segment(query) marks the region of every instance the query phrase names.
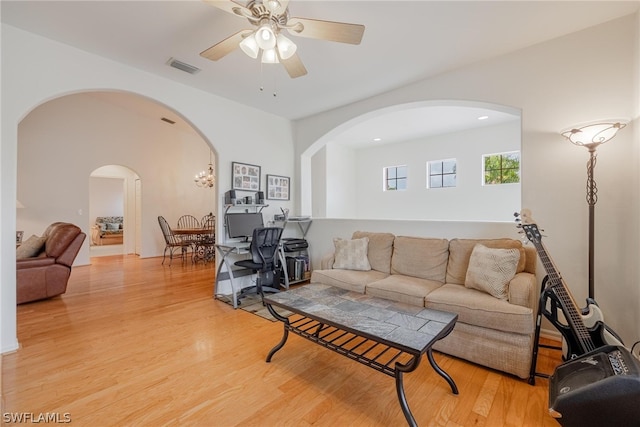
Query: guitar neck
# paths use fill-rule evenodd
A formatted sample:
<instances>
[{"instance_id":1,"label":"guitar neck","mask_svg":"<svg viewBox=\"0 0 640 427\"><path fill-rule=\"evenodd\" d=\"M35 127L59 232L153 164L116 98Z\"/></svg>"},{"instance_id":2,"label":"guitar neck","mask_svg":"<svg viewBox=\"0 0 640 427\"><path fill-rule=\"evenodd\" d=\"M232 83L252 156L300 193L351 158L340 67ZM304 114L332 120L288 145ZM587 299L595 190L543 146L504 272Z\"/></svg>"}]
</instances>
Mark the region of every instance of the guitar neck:
<instances>
[{"instance_id":1,"label":"guitar neck","mask_svg":"<svg viewBox=\"0 0 640 427\"><path fill-rule=\"evenodd\" d=\"M567 321L576 335L579 342L585 352L593 350L595 347L590 334L583 321L581 313L578 310L574 300L555 265L547 253L546 249L541 241L534 241L533 243L536 249L549 278L549 283L548 288L552 288L552 290L558 298L560 302Z\"/></svg>"}]
</instances>

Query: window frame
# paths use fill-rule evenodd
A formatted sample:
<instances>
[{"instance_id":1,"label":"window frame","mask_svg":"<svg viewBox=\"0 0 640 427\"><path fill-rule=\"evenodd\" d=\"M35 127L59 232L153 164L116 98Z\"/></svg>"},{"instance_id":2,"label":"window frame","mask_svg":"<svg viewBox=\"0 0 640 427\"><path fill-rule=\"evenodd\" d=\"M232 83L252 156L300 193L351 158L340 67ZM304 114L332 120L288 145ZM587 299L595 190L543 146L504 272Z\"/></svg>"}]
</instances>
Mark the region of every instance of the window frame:
<instances>
[{"instance_id":1,"label":"window frame","mask_svg":"<svg viewBox=\"0 0 640 427\"><path fill-rule=\"evenodd\" d=\"M449 158L440 160L427 161L426 176L426 188L429 189L452 188L457 188L457 158ZM454 164L452 173L448 172L445 172L444 164L448 162L453 162ZM441 167L440 173L432 173L432 164L437 164L435 163L440 163ZM454 176L454 185L445 185L445 176ZM437 177L438 175L440 178L440 186L432 186L432 177Z\"/></svg>"},{"instance_id":2,"label":"window frame","mask_svg":"<svg viewBox=\"0 0 640 427\"><path fill-rule=\"evenodd\" d=\"M389 166L383 168L383 191L406 191L408 187L408 167L405 163L405 165L401 165ZM398 176L398 169L404 168L405 172L405 176ZM404 188L398 188L398 180L404 180ZM395 176L392 178L389 177L389 172L392 168L394 170ZM395 184L395 188L390 188L389 184L392 180Z\"/></svg>"},{"instance_id":3,"label":"window frame","mask_svg":"<svg viewBox=\"0 0 640 427\"><path fill-rule=\"evenodd\" d=\"M483 186L496 185L521 184L521 170L522 162L520 149L514 151L510 151L487 154L482 154L482 174L481 181ZM496 156L500 156L500 167L496 169L489 169L489 171L499 171L500 182L487 182L487 170L486 168L487 158ZM504 157L517 154L518 169L510 167L503 167ZM505 171L512 171L516 169L517 181L504 182L505 180Z\"/></svg>"}]
</instances>

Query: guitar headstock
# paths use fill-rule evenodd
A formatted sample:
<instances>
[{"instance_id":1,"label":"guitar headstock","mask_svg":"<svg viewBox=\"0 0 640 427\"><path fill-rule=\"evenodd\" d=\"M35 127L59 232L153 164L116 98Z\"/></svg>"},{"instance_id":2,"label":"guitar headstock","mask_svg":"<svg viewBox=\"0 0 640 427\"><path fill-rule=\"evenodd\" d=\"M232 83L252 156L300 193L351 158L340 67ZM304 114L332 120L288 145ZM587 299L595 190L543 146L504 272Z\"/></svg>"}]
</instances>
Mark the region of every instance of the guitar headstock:
<instances>
[{"instance_id":1,"label":"guitar headstock","mask_svg":"<svg viewBox=\"0 0 640 427\"><path fill-rule=\"evenodd\" d=\"M531 211L528 209L522 209L520 213L513 213L516 218L517 227L522 229L525 234L529 240L533 243L538 243L542 240L542 236L539 229L537 225L531 216Z\"/></svg>"}]
</instances>

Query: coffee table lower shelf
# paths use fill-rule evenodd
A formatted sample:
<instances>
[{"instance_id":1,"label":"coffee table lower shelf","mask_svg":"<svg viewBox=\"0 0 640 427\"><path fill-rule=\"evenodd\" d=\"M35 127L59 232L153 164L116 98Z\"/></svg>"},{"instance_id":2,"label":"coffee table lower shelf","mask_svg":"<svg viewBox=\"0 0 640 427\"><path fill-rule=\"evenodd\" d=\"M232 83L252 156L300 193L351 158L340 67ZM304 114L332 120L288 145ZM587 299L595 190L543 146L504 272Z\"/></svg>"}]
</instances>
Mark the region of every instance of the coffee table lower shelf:
<instances>
[{"instance_id":1,"label":"coffee table lower shelf","mask_svg":"<svg viewBox=\"0 0 640 427\"><path fill-rule=\"evenodd\" d=\"M284 332L281 340L267 355L266 362L270 362L274 354L284 346L287 340L289 331L293 333L371 368L395 378L396 389L400 405L407 421L410 426L418 426L408 406L404 390L403 379L403 373L413 372L420 363L422 352L416 352L394 346L386 342L361 335L355 332L299 314L294 314L287 318L280 315L270 304L266 304L269 311L273 316L284 324ZM433 369L448 382L453 394L458 394L458 389L452 378L438 366L433 357L432 350L429 346L425 353ZM452 322L450 330L444 331L442 337L446 336L453 328L454 324Z\"/></svg>"}]
</instances>

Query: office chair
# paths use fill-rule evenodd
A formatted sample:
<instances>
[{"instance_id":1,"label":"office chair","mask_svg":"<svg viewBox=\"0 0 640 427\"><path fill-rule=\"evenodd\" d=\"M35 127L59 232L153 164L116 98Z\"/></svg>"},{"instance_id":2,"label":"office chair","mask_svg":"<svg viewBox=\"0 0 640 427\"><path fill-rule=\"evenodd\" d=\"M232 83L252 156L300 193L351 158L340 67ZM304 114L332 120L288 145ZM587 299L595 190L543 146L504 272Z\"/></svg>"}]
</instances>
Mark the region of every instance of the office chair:
<instances>
[{"instance_id":1,"label":"office chair","mask_svg":"<svg viewBox=\"0 0 640 427\"><path fill-rule=\"evenodd\" d=\"M252 258L235 262L236 266L254 270L257 274L256 285L248 288L242 289L238 297L238 304L240 304L240 298L254 292L258 294L264 299L264 292L279 292L279 288L280 275L276 265L276 259L279 248L279 244L283 229L279 227L260 227L254 229L249 249Z\"/></svg>"}]
</instances>

